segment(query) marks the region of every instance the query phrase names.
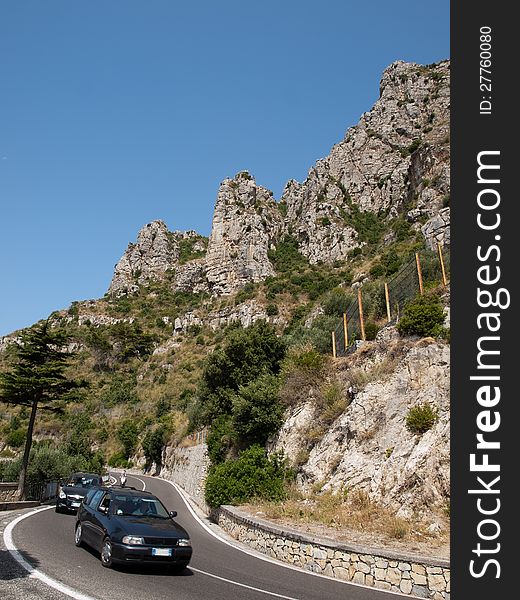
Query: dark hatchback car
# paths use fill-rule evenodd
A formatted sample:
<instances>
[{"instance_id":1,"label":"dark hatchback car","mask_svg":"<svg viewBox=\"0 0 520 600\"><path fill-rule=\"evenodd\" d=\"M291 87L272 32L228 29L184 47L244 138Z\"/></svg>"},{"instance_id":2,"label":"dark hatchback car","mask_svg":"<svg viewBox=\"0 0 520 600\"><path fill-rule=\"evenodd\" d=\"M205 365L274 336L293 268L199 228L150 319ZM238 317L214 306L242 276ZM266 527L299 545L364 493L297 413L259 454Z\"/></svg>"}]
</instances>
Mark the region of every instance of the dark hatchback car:
<instances>
[{"instance_id":1,"label":"dark hatchback car","mask_svg":"<svg viewBox=\"0 0 520 600\"><path fill-rule=\"evenodd\" d=\"M98 474L79 472L73 474L59 486L56 501L56 512L76 512L87 493L90 489L102 485L102 477Z\"/></svg>"},{"instance_id":2,"label":"dark hatchback car","mask_svg":"<svg viewBox=\"0 0 520 600\"><path fill-rule=\"evenodd\" d=\"M90 491L78 510L75 531L75 546L87 545L100 552L101 564L107 568L117 563L138 563L170 565L176 571L182 571L189 563L192 553L191 543L187 531L172 519L178 514L174 511L168 512L159 499L151 493L130 488L103 487Z\"/></svg>"}]
</instances>

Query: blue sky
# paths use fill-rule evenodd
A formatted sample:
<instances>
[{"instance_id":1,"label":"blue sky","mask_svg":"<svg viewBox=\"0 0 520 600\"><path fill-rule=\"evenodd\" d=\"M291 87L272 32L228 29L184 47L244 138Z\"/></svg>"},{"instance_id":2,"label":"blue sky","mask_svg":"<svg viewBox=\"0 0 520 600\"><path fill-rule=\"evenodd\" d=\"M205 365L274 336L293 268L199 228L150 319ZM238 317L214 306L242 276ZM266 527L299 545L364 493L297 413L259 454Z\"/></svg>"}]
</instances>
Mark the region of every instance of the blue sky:
<instances>
[{"instance_id":1,"label":"blue sky","mask_svg":"<svg viewBox=\"0 0 520 600\"><path fill-rule=\"evenodd\" d=\"M1 0L0 5L0 255L1 259L0 336L31 324L76 300L102 297L108 287L115 263L145 223L162 218L171 230L194 229L208 236L219 182L246 168L278 198L288 178L305 179L308 169L329 150L377 99L381 72L396 59L430 64L449 57L449 1L423 2L415 0L316 1L155 0Z\"/></svg>"}]
</instances>

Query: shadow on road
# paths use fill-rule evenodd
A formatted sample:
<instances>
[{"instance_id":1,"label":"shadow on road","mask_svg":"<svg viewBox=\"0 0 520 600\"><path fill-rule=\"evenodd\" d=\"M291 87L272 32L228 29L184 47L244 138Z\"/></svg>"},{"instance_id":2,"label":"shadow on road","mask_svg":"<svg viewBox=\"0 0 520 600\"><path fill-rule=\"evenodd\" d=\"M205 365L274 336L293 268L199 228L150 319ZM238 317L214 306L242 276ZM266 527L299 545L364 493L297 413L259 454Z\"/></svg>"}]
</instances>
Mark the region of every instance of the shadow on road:
<instances>
[{"instance_id":1,"label":"shadow on road","mask_svg":"<svg viewBox=\"0 0 520 600\"><path fill-rule=\"evenodd\" d=\"M12 556L8 550L0 549L0 581L3 581L26 578L29 574ZM26 552L19 552L32 566L37 567L39 564L38 560Z\"/></svg>"},{"instance_id":2,"label":"shadow on road","mask_svg":"<svg viewBox=\"0 0 520 600\"><path fill-rule=\"evenodd\" d=\"M183 577L192 576L195 574L188 567L181 571L175 571L173 566L152 564L139 564L114 564L110 569L114 571L131 575L152 575L173 577ZM99 568L104 569L101 564L99 552L93 549L89 546L83 545L82 550L88 553L98 561L99 561Z\"/></svg>"}]
</instances>

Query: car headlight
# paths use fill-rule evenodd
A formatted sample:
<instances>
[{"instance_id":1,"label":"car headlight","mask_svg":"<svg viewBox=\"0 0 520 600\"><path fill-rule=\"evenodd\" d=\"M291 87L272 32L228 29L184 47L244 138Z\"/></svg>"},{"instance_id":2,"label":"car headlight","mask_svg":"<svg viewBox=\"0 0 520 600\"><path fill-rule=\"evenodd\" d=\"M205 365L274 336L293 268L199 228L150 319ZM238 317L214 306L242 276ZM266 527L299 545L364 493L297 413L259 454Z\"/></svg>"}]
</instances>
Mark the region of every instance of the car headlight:
<instances>
[{"instance_id":1,"label":"car headlight","mask_svg":"<svg viewBox=\"0 0 520 600\"><path fill-rule=\"evenodd\" d=\"M187 547L191 546L191 541L188 539L179 539L178 542L178 546Z\"/></svg>"},{"instance_id":2,"label":"car headlight","mask_svg":"<svg viewBox=\"0 0 520 600\"><path fill-rule=\"evenodd\" d=\"M129 535L125 536L121 539L123 544L132 545L144 545L144 539L145 538L137 536Z\"/></svg>"},{"instance_id":3,"label":"car headlight","mask_svg":"<svg viewBox=\"0 0 520 600\"><path fill-rule=\"evenodd\" d=\"M61 489L60 488L59 494L59 498L64 499L66 498L66 493Z\"/></svg>"}]
</instances>

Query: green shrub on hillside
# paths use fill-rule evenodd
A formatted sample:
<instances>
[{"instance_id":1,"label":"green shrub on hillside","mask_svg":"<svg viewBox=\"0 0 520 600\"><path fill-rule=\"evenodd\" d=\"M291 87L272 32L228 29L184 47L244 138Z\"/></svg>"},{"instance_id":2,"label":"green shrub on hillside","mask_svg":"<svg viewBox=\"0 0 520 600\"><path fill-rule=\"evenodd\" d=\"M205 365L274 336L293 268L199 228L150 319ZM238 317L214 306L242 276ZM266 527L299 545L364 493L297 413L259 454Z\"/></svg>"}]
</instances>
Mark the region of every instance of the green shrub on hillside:
<instances>
[{"instance_id":1,"label":"green shrub on hillside","mask_svg":"<svg viewBox=\"0 0 520 600\"><path fill-rule=\"evenodd\" d=\"M406 427L413 433L422 434L429 430L438 420L438 410L431 403L426 402L411 408L406 417Z\"/></svg>"},{"instance_id":2,"label":"green shrub on hillside","mask_svg":"<svg viewBox=\"0 0 520 600\"><path fill-rule=\"evenodd\" d=\"M269 436L277 431L282 424L284 408L278 399L279 381L277 377L271 374L266 374L241 387L233 399L232 416L233 427L240 442L247 446L255 444L265 444Z\"/></svg>"},{"instance_id":3,"label":"green shrub on hillside","mask_svg":"<svg viewBox=\"0 0 520 600\"><path fill-rule=\"evenodd\" d=\"M23 429L14 429L8 433L6 440L7 445L13 448L19 448L23 446L26 438L26 431Z\"/></svg>"},{"instance_id":4,"label":"green shrub on hillside","mask_svg":"<svg viewBox=\"0 0 520 600\"><path fill-rule=\"evenodd\" d=\"M134 452L137 445L138 437L138 429L136 424L132 419L128 419L121 422L116 432L117 433L117 437L121 444L123 449L123 456L128 459L130 455Z\"/></svg>"},{"instance_id":5,"label":"green shrub on hillside","mask_svg":"<svg viewBox=\"0 0 520 600\"><path fill-rule=\"evenodd\" d=\"M417 297L405 306L403 315L397 325L398 330L401 335L418 335L423 337L432 336L439 336L442 332L442 327L445 317L442 305L439 298L433 294L424 294Z\"/></svg>"},{"instance_id":6,"label":"green shrub on hillside","mask_svg":"<svg viewBox=\"0 0 520 600\"><path fill-rule=\"evenodd\" d=\"M166 430L164 426L160 426L149 430L145 435L142 442L142 446L146 461L147 466L151 465L152 463L161 464L162 458L162 451L166 438Z\"/></svg>"},{"instance_id":7,"label":"green shrub on hillside","mask_svg":"<svg viewBox=\"0 0 520 600\"><path fill-rule=\"evenodd\" d=\"M365 336L366 340L375 340L377 334L379 330L379 328L376 323L371 322L367 322L364 327L365 331Z\"/></svg>"},{"instance_id":8,"label":"green shrub on hillside","mask_svg":"<svg viewBox=\"0 0 520 600\"><path fill-rule=\"evenodd\" d=\"M276 456L267 457L264 448L255 445L243 451L236 460L230 460L216 465L211 468L206 479L205 498L209 506L214 507L227 504L240 504L252 499L259 498L270 500L281 500L287 497L284 484L287 477L287 472L280 458Z\"/></svg>"},{"instance_id":9,"label":"green shrub on hillside","mask_svg":"<svg viewBox=\"0 0 520 600\"><path fill-rule=\"evenodd\" d=\"M246 329L239 328L232 330L224 346L211 354L206 360L199 389L197 405L193 417L197 422L192 422L192 426L209 425L214 419L223 414L230 414L232 409L232 396L238 389L264 374L277 374L280 369L280 364L285 354L285 346L276 333L275 328L263 321L257 321L250 327Z\"/></svg>"},{"instance_id":10,"label":"green shrub on hillside","mask_svg":"<svg viewBox=\"0 0 520 600\"><path fill-rule=\"evenodd\" d=\"M355 301L355 297L353 293L342 288L336 288L327 293L322 303L324 314L340 317L346 312L351 303Z\"/></svg>"},{"instance_id":11,"label":"green shrub on hillside","mask_svg":"<svg viewBox=\"0 0 520 600\"><path fill-rule=\"evenodd\" d=\"M221 463L227 459L229 453L236 441L235 433L230 415L222 415L215 419L211 425L207 438L208 455L213 465Z\"/></svg>"},{"instance_id":12,"label":"green shrub on hillside","mask_svg":"<svg viewBox=\"0 0 520 600\"><path fill-rule=\"evenodd\" d=\"M302 323L284 332L284 340L288 346L294 346L310 344L319 352L326 354L331 354L331 331L335 330L338 324L338 316L319 315L312 323L311 327L307 327Z\"/></svg>"},{"instance_id":13,"label":"green shrub on hillside","mask_svg":"<svg viewBox=\"0 0 520 600\"><path fill-rule=\"evenodd\" d=\"M279 242L274 250L268 250L268 257L277 272L286 272L303 270L305 268L309 265L308 259L299 252L299 247L298 242L294 237L287 235Z\"/></svg>"}]
</instances>

